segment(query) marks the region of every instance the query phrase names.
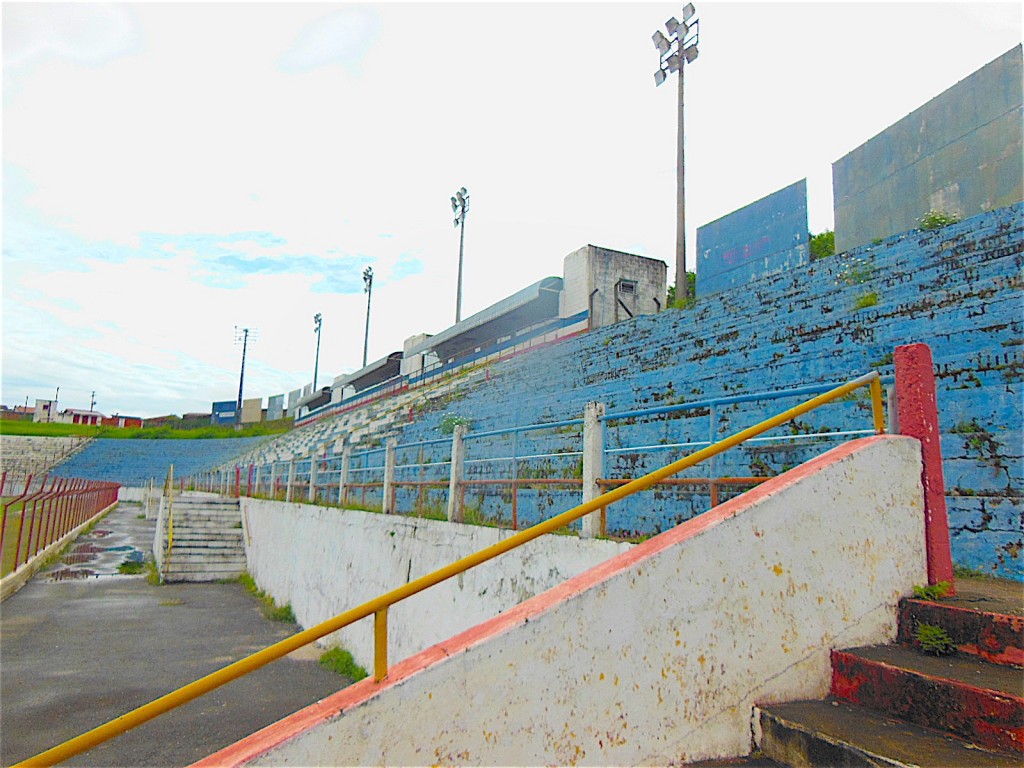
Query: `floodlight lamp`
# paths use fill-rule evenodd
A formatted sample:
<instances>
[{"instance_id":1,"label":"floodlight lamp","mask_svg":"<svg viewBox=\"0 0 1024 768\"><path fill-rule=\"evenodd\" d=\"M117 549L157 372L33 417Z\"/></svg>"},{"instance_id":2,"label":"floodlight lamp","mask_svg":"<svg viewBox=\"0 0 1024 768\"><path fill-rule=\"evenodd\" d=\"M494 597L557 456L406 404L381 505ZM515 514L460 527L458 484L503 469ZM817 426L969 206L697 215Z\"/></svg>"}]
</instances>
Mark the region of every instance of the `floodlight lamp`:
<instances>
[{"instance_id":1,"label":"floodlight lamp","mask_svg":"<svg viewBox=\"0 0 1024 768\"><path fill-rule=\"evenodd\" d=\"M461 187L459 191L461 192L462 196L463 197L469 196L466 188L465 187Z\"/></svg>"},{"instance_id":2,"label":"floodlight lamp","mask_svg":"<svg viewBox=\"0 0 1024 768\"><path fill-rule=\"evenodd\" d=\"M453 224L456 229L459 225L460 223L460 218L458 216L453 220Z\"/></svg>"},{"instance_id":3,"label":"floodlight lamp","mask_svg":"<svg viewBox=\"0 0 1024 768\"><path fill-rule=\"evenodd\" d=\"M666 81L666 75L663 70L659 69L654 75L656 83L656 86L659 86Z\"/></svg>"},{"instance_id":4,"label":"floodlight lamp","mask_svg":"<svg viewBox=\"0 0 1024 768\"><path fill-rule=\"evenodd\" d=\"M457 211L458 203L455 197L451 197L451 203L453 211Z\"/></svg>"},{"instance_id":5,"label":"floodlight lamp","mask_svg":"<svg viewBox=\"0 0 1024 768\"><path fill-rule=\"evenodd\" d=\"M678 52L673 54L666 60L665 65L668 72L672 73L678 70L680 62L680 57Z\"/></svg>"},{"instance_id":6,"label":"floodlight lamp","mask_svg":"<svg viewBox=\"0 0 1024 768\"><path fill-rule=\"evenodd\" d=\"M695 44L687 48L683 52L683 56L687 64L692 63L698 56L698 52L697 45Z\"/></svg>"},{"instance_id":7,"label":"floodlight lamp","mask_svg":"<svg viewBox=\"0 0 1024 768\"><path fill-rule=\"evenodd\" d=\"M680 26L680 22L676 18L672 17L665 23L665 27L670 37L671 36L675 35L677 30ZM685 29L684 32L685 35Z\"/></svg>"},{"instance_id":8,"label":"floodlight lamp","mask_svg":"<svg viewBox=\"0 0 1024 768\"><path fill-rule=\"evenodd\" d=\"M652 36L652 40L656 48L663 54L668 50L670 45L668 41L660 30L657 30Z\"/></svg>"},{"instance_id":9,"label":"floodlight lamp","mask_svg":"<svg viewBox=\"0 0 1024 768\"><path fill-rule=\"evenodd\" d=\"M688 3L682 10L683 21L685 22L692 18L695 13L695 8L692 3Z\"/></svg>"}]
</instances>

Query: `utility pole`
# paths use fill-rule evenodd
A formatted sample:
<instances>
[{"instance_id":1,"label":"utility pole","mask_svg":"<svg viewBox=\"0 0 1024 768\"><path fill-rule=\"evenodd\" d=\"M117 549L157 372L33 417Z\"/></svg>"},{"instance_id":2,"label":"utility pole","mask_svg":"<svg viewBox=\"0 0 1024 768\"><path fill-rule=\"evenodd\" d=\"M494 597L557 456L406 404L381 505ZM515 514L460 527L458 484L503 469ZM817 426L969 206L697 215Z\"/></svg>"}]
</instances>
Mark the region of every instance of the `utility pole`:
<instances>
[{"instance_id":1,"label":"utility pole","mask_svg":"<svg viewBox=\"0 0 1024 768\"><path fill-rule=\"evenodd\" d=\"M257 329L252 329L248 327L242 328L235 326L235 344L242 343L242 352L239 385L236 407L235 418L236 428L241 429L244 376L247 347L251 335L254 343L256 339Z\"/></svg>"},{"instance_id":2,"label":"utility pole","mask_svg":"<svg viewBox=\"0 0 1024 768\"><path fill-rule=\"evenodd\" d=\"M678 70L677 163L677 212L675 294L677 301L690 298L685 264L686 244L685 219L685 159L684 136L684 73L685 65L693 62L698 57L699 20L693 18L696 12L692 2L682 8L682 22L672 17L665 24L668 38L659 30L651 37L659 53L659 68L655 73L656 86L666 82L667 75Z\"/></svg>"},{"instance_id":3,"label":"utility pole","mask_svg":"<svg viewBox=\"0 0 1024 768\"><path fill-rule=\"evenodd\" d=\"M464 226L469 207L469 197L466 187L461 187L451 199L452 209L455 214L454 225L460 228L460 237L457 288L456 310L455 323L461 322L461 314L463 270Z\"/></svg>"},{"instance_id":4,"label":"utility pole","mask_svg":"<svg viewBox=\"0 0 1024 768\"><path fill-rule=\"evenodd\" d=\"M372 267L367 266L362 275L364 283L364 290L367 295L367 304L363 356L362 367L366 368L368 355L368 340L370 317L370 311L372 294L373 274Z\"/></svg>"},{"instance_id":5,"label":"utility pole","mask_svg":"<svg viewBox=\"0 0 1024 768\"><path fill-rule=\"evenodd\" d=\"M315 361L313 381L313 391L317 391L318 366L321 332L322 317L321 313L317 313L313 316L314 324L314 331L317 336L316 354Z\"/></svg>"}]
</instances>

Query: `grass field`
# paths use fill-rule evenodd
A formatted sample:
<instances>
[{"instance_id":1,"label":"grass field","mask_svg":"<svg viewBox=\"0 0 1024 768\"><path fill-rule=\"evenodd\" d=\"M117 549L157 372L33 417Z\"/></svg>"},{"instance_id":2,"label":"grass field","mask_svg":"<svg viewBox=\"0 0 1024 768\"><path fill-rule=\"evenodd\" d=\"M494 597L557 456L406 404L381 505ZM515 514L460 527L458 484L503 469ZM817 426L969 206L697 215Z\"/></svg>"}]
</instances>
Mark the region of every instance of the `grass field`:
<instances>
[{"instance_id":1,"label":"grass field","mask_svg":"<svg viewBox=\"0 0 1024 768\"><path fill-rule=\"evenodd\" d=\"M292 420L281 420L249 425L238 431L232 426L216 426L212 425L190 428L169 426L147 427L132 429L56 423L38 423L26 421L0 420L0 434L16 436L32 436L55 437L80 436L110 439L223 439L268 436L288 432L293 426Z\"/></svg>"}]
</instances>

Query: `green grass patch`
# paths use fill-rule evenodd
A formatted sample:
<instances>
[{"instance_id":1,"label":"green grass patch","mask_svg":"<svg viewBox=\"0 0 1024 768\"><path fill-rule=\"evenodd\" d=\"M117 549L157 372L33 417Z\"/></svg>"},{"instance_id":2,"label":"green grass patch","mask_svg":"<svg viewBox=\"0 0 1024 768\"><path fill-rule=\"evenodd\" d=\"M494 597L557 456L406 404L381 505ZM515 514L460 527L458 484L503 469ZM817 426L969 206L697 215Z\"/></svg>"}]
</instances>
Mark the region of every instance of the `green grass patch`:
<instances>
[{"instance_id":1,"label":"green grass patch","mask_svg":"<svg viewBox=\"0 0 1024 768\"><path fill-rule=\"evenodd\" d=\"M997 579L998 577L989 572L979 568L973 568L966 566L954 565L953 569L954 577L959 578L992 579Z\"/></svg>"},{"instance_id":2,"label":"green grass patch","mask_svg":"<svg viewBox=\"0 0 1024 768\"><path fill-rule=\"evenodd\" d=\"M338 646L323 653L319 660L320 665L341 676L356 682L367 677L368 673L364 668L357 664L349 651Z\"/></svg>"},{"instance_id":3,"label":"green grass patch","mask_svg":"<svg viewBox=\"0 0 1024 768\"><path fill-rule=\"evenodd\" d=\"M194 427L167 425L137 428L123 428L54 423L39 423L23 421L0 421L0 434L19 436L59 437L78 436L111 439L224 439L268 436L280 434L290 431L294 425L291 420L283 420L247 425L238 431L232 426L209 425Z\"/></svg>"},{"instance_id":4,"label":"green grass patch","mask_svg":"<svg viewBox=\"0 0 1024 768\"><path fill-rule=\"evenodd\" d=\"M153 586L160 586L163 582L156 564L154 560L147 560L145 564L146 579L147 583Z\"/></svg>"},{"instance_id":5,"label":"green grass patch","mask_svg":"<svg viewBox=\"0 0 1024 768\"><path fill-rule=\"evenodd\" d=\"M858 296L855 301L854 308L856 310L877 306L879 298L877 292L870 292Z\"/></svg>"},{"instance_id":6,"label":"green grass patch","mask_svg":"<svg viewBox=\"0 0 1024 768\"><path fill-rule=\"evenodd\" d=\"M914 597L919 599L933 601L939 600L948 595L952 589L952 585L947 581L942 581L936 584L924 586L916 585L913 588Z\"/></svg>"},{"instance_id":7,"label":"green grass patch","mask_svg":"<svg viewBox=\"0 0 1024 768\"><path fill-rule=\"evenodd\" d=\"M273 621L296 623L296 618L290 603L281 606L268 594L264 591L259 589L250 574L244 573L237 578L237 582L243 585L247 591L259 600L265 617Z\"/></svg>"},{"instance_id":8,"label":"green grass patch","mask_svg":"<svg viewBox=\"0 0 1024 768\"><path fill-rule=\"evenodd\" d=\"M941 626L920 622L916 629L916 639L922 651L931 655L941 656L956 653L957 646L948 633Z\"/></svg>"},{"instance_id":9,"label":"green grass patch","mask_svg":"<svg viewBox=\"0 0 1024 768\"><path fill-rule=\"evenodd\" d=\"M123 575L135 575L143 573L146 569L146 565L144 562L129 560L120 564L118 568L118 572Z\"/></svg>"}]
</instances>

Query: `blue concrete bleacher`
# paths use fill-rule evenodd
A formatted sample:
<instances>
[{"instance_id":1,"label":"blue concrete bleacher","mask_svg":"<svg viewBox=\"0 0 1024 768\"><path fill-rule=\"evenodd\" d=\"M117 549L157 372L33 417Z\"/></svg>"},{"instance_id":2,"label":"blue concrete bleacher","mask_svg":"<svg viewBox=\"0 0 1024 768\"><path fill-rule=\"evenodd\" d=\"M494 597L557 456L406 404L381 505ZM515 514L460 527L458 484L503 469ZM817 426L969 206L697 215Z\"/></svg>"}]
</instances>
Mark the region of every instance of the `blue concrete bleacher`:
<instances>
[{"instance_id":1,"label":"blue concrete bleacher","mask_svg":"<svg viewBox=\"0 0 1024 768\"><path fill-rule=\"evenodd\" d=\"M170 465L174 464L176 477L183 477L219 466L261 443L268 441L266 437L198 440L96 439L78 453L52 470L51 476L70 477L117 482L129 487L147 486L151 479L158 485L164 481Z\"/></svg>"},{"instance_id":2,"label":"blue concrete bleacher","mask_svg":"<svg viewBox=\"0 0 1024 768\"><path fill-rule=\"evenodd\" d=\"M897 345L923 341L932 347L937 373L945 472L955 562L1020 579L1024 573L1021 563L1024 477L1021 390L1024 355L1022 204L933 231L916 230L702 299L691 309L641 317L491 366L490 376L460 390L460 397L423 412L399 428L399 444L438 438L446 414L470 418L475 432L580 417L586 401L604 401L610 413L751 392L785 389L813 383L843 381L870 370L893 374L892 353ZM608 424L608 447L696 441L729 434L793 405L795 400L723 408L712 431L707 411ZM707 508L706 495L660 490L651 497L609 509L609 530L626 536L656 533ZM723 457L714 471L716 476L775 474L822 450L780 445L748 445ZM861 396L801 418L791 431L871 429L869 403ZM606 477L637 476L682 455L681 450L613 453L606 462ZM577 503L579 494L540 488L520 496L520 520L529 522ZM534 433L518 437L517 455L569 450L580 441L570 434ZM574 466L571 458L550 457L521 464L521 469L568 476ZM466 458L509 455L508 439L470 441ZM501 476L509 464L467 465L468 476ZM491 490L484 511L507 518L507 498ZM430 446L425 461L443 461L446 447Z\"/></svg>"}]
</instances>

